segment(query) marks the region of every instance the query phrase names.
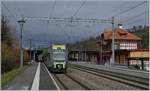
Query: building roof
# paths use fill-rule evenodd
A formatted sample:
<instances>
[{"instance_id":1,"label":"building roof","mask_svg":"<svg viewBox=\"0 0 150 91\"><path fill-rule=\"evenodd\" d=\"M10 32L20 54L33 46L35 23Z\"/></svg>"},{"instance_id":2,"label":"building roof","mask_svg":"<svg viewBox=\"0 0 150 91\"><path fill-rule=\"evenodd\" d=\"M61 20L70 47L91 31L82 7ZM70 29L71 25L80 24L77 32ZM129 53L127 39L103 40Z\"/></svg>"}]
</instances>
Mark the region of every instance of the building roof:
<instances>
[{"instance_id":1,"label":"building roof","mask_svg":"<svg viewBox=\"0 0 150 91\"><path fill-rule=\"evenodd\" d=\"M122 28L116 28L115 31L115 39L119 39L130 40L143 40L141 38L133 34ZM103 35L103 38L106 40L112 39L112 31L111 30L109 31L105 31L100 35ZM124 37L121 36L124 35Z\"/></svg>"}]
</instances>

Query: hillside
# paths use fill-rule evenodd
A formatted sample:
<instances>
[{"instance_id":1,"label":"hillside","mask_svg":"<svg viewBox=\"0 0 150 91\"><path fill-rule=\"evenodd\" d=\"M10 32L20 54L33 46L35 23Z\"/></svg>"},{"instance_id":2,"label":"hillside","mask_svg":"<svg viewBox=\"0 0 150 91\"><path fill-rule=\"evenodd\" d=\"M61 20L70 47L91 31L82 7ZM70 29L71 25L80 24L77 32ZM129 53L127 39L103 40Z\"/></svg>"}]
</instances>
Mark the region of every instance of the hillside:
<instances>
[{"instance_id":1,"label":"hillside","mask_svg":"<svg viewBox=\"0 0 150 91\"><path fill-rule=\"evenodd\" d=\"M86 40L83 40L79 42L77 42L73 44L68 44L69 51L70 50L76 50L80 49L85 50L99 50L98 46L97 46L96 42L98 39L98 37L92 37ZM149 48L149 27L147 26L133 26L133 28L128 30L131 30L128 32L130 32L138 36L143 39L140 44L140 48Z\"/></svg>"},{"instance_id":2,"label":"hillside","mask_svg":"<svg viewBox=\"0 0 150 91\"><path fill-rule=\"evenodd\" d=\"M91 51L98 50L98 47L96 43L98 37L94 38L95 37L90 37L89 39L80 41L81 42L77 42L74 44L68 44L69 51L70 50L78 50L78 49L82 50L86 50Z\"/></svg>"}]
</instances>

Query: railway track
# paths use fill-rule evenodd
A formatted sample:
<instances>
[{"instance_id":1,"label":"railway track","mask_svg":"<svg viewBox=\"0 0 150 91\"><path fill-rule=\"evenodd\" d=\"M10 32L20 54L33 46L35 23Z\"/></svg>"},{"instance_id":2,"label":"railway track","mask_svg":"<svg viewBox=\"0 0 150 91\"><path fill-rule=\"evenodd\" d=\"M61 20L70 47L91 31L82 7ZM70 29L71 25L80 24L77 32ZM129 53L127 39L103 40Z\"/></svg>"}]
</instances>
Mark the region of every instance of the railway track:
<instances>
[{"instance_id":1,"label":"railway track","mask_svg":"<svg viewBox=\"0 0 150 91\"><path fill-rule=\"evenodd\" d=\"M55 79L62 85L65 90L69 90L69 89L60 79L55 73L54 75Z\"/></svg>"},{"instance_id":2,"label":"railway track","mask_svg":"<svg viewBox=\"0 0 150 91\"><path fill-rule=\"evenodd\" d=\"M75 65L70 64L70 67L81 71L88 72L88 73L96 75L102 77L112 80L120 82L126 84L133 86L137 88L144 89L144 90L148 90L149 88L149 79L139 77L128 75L117 73L113 73L115 72L101 70L87 67L83 66Z\"/></svg>"},{"instance_id":3,"label":"railway track","mask_svg":"<svg viewBox=\"0 0 150 91\"><path fill-rule=\"evenodd\" d=\"M66 77L74 82L79 85L86 90L92 90L90 88L76 79L71 76L72 75L66 74L60 74L65 76L66 76ZM54 74L55 79L61 84L59 85L62 85L65 90L70 90L69 85L67 85L66 81L62 81L60 77L57 75L61 75L59 74ZM78 87L77 86L77 88L78 88Z\"/></svg>"}]
</instances>

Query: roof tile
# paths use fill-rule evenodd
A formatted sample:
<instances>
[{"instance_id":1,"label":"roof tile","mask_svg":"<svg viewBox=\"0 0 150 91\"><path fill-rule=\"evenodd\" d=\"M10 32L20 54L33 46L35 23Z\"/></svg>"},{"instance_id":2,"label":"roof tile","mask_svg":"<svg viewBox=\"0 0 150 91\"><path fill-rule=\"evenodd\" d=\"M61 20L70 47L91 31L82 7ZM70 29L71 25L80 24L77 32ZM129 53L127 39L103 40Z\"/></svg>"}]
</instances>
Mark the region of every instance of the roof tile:
<instances>
[{"instance_id":1,"label":"roof tile","mask_svg":"<svg viewBox=\"0 0 150 91\"><path fill-rule=\"evenodd\" d=\"M116 28L115 31L115 39L119 39L132 40L143 40L141 38L131 33L124 29L120 28ZM112 39L112 31L105 31L101 34L104 34L104 38L105 40ZM121 36L122 34L126 36L123 38Z\"/></svg>"}]
</instances>

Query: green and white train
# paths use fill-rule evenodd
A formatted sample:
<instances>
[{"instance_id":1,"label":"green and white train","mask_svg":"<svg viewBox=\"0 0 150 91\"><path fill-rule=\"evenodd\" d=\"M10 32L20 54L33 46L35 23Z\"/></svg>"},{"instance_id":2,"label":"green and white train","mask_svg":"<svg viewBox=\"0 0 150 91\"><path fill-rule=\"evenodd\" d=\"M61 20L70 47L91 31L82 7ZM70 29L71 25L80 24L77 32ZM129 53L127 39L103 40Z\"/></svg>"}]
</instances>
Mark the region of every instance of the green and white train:
<instances>
[{"instance_id":1,"label":"green and white train","mask_svg":"<svg viewBox=\"0 0 150 91\"><path fill-rule=\"evenodd\" d=\"M55 72L66 72L68 59L68 52L66 46L67 45L61 44L55 44L51 45L51 46L48 50L46 54L45 56L44 54L44 62L46 65L50 70L50 71Z\"/></svg>"}]
</instances>

